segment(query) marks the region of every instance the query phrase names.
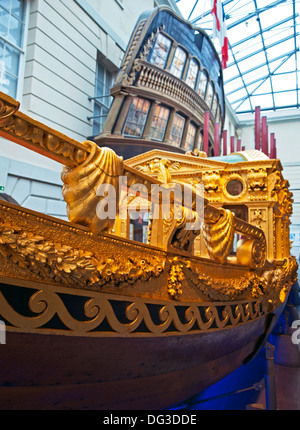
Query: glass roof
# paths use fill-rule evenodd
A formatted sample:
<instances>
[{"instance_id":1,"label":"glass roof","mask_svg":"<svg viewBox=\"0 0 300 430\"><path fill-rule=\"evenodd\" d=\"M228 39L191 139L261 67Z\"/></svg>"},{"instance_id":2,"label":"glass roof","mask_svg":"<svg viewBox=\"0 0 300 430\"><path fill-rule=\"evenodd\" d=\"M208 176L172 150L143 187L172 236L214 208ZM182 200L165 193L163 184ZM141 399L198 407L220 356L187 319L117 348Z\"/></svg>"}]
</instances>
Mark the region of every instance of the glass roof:
<instances>
[{"instance_id":1,"label":"glass roof","mask_svg":"<svg viewBox=\"0 0 300 430\"><path fill-rule=\"evenodd\" d=\"M299 52L300 0L222 0L229 45L229 58L226 67L223 71L225 93L234 111L238 114L254 112L256 106L260 106L261 111L300 108L300 56ZM176 3L184 18L190 21L193 25L203 28L212 38L213 30L213 19L211 14L212 4L211 0L177 0ZM215 38L214 43L217 51L221 52L219 41Z\"/></svg>"}]
</instances>

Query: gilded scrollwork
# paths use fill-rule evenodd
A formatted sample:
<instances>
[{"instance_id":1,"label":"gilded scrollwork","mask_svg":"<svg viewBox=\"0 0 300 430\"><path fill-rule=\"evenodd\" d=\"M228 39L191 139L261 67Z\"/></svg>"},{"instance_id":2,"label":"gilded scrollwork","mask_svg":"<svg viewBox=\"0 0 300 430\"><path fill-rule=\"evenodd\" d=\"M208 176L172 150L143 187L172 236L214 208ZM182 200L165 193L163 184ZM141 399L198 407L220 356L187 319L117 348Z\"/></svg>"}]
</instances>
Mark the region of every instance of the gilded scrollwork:
<instances>
[{"instance_id":1,"label":"gilded scrollwork","mask_svg":"<svg viewBox=\"0 0 300 430\"><path fill-rule=\"evenodd\" d=\"M220 262L223 263L225 262L232 249L235 228L234 223L234 217L232 212L225 209L221 209L222 215L217 222L211 223L207 222L203 225L203 238L207 249L211 257Z\"/></svg>"},{"instance_id":2,"label":"gilded scrollwork","mask_svg":"<svg viewBox=\"0 0 300 430\"><path fill-rule=\"evenodd\" d=\"M70 221L87 226L95 233L99 233L103 231L111 232L115 222L115 215L118 211L119 197L119 187L120 183L119 178L123 173L123 159L115 154L110 148L100 148L93 142L86 141L85 144L90 146L90 153L86 160L78 166L74 168L65 167L61 176L64 183L63 190L63 196L67 204L67 212ZM107 193L113 190L115 205L114 217L110 216L104 216L105 208L108 199Z\"/></svg>"},{"instance_id":3,"label":"gilded scrollwork","mask_svg":"<svg viewBox=\"0 0 300 430\"><path fill-rule=\"evenodd\" d=\"M204 303L200 304L190 303L181 304L175 301L157 301L103 294L96 292L79 292L73 295L71 302L66 299L64 287L36 289L29 297L27 305L30 311L30 316L20 313L11 301L6 300L5 289L0 285L0 317L5 319L9 324L9 330L22 330L22 332L41 333L53 332L64 335L68 334L102 336L108 335L127 336L134 336L142 334L144 336L167 335L171 333L185 335L222 329L226 327L233 327L253 321L265 314L267 310L265 302L259 300L246 300L237 302L216 304L210 303ZM83 318L78 319L73 316L74 305L78 309L82 309ZM115 308L120 306L125 308L124 316L121 320ZM57 325L52 319L55 315L62 324Z\"/></svg>"}]
</instances>

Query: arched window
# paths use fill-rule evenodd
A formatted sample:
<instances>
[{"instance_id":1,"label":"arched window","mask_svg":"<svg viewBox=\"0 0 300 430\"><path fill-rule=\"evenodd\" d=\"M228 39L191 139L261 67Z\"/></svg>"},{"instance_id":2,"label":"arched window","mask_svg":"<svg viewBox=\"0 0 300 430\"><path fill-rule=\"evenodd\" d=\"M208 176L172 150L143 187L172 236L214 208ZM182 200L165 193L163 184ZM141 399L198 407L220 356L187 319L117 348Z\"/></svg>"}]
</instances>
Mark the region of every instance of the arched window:
<instances>
[{"instance_id":1,"label":"arched window","mask_svg":"<svg viewBox=\"0 0 300 430\"><path fill-rule=\"evenodd\" d=\"M210 109L212 107L212 103L214 94L214 90L213 83L210 81L208 85L208 87L205 99L206 102Z\"/></svg>"},{"instance_id":2,"label":"arched window","mask_svg":"<svg viewBox=\"0 0 300 430\"><path fill-rule=\"evenodd\" d=\"M171 40L166 37L160 33L159 33L156 40L154 47L152 51L151 56L149 62L159 67L164 68L166 65L166 63L170 49L171 45Z\"/></svg>"},{"instance_id":3,"label":"arched window","mask_svg":"<svg viewBox=\"0 0 300 430\"><path fill-rule=\"evenodd\" d=\"M179 78L181 78L185 64L187 56L186 52L180 47L177 47L173 58L170 70L170 73Z\"/></svg>"},{"instance_id":4,"label":"arched window","mask_svg":"<svg viewBox=\"0 0 300 430\"><path fill-rule=\"evenodd\" d=\"M196 60L192 58L190 61L186 78L186 83L191 87L194 89L196 84L199 67L197 62Z\"/></svg>"},{"instance_id":5,"label":"arched window","mask_svg":"<svg viewBox=\"0 0 300 430\"><path fill-rule=\"evenodd\" d=\"M198 92L201 97L204 98L205 96L207 84L208 79L208 75L206 71L202 69L200 77L199 86Z\"/></svg>"}]
</instances>

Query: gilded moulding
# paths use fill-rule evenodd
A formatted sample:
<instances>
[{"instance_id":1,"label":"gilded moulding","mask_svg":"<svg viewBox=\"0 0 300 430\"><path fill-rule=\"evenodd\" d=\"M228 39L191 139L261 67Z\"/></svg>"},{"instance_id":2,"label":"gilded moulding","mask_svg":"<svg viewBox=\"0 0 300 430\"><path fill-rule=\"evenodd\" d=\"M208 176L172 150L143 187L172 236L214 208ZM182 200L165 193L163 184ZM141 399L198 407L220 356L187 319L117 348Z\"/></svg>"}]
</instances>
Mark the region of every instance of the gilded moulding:
<instances>
[{"instance_id":1,"label":"gilded moulding","mask_svg":"<svg viewBox=\"0 0 300 430\"><path fill-rule=\"evenodd\" d=\"M17 279L29 282L42 282L52 285L62 285L70 288L72 293L77 289L111 292L127 291L131 295L140 295L184 301L189 300L212 301L253 299L261 296L274 305L285 297L290 287L295 280L297 265L293 256L272 268L257 272L248 270L244 267L226 264L222 266L207 260L186 255L178 256L175 252L169 253L147 245L138 244L106 235L95 235L82 228L77 228L65 222L46 216L38 215L29 210L19 210L8 203L2 203L0 207L0 258L1 262L0 275L2 279Z\"/></svg>"},{"instance_id":2,"label":"gilded moulding","mask_svg":"<svg viewBox=\"0 0 300 430\"><path fill-rule=\"evenodd\" d=\"M146 281L153 277L158 277L163 270L164 265L164 261L156 257L142 257L137 255L130 257L117 258L112 255L111 258L107 258L97 259L91 252L75 249L70 246L52 242L34 234L17 229L10 229L0 228L0 253L5 259L9 259L21 268L26 270L42 279L54 280L53 282L71 286L81 287L99 288L106 284L116 287L121 283L124 287L128 284L133 284L139 280Z\"/></svg>"}]
</instances>

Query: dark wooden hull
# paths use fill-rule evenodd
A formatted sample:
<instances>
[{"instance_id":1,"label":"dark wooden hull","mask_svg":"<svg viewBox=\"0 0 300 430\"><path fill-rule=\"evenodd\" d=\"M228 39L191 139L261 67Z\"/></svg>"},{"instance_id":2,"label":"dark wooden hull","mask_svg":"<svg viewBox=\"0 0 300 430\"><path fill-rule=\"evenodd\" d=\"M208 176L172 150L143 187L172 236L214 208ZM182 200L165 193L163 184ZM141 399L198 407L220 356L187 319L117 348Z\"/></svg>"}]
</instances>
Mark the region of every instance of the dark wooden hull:
<instances>
[{"instance_id":1,"label":"dark wooden hull","mask_svg":"<svg viewBox=\"0 0 300 430\"><path fill-rule=\"evenodd\" d=\"M209 333L147 337L85 337L11 332L7 333L6 345L1 346L1 358L0 405L1 409L108 409L153 410L167 408L201 391L221 379L241 365L247 356L253 352L259 338L265 331L265 316L254 321L234 328L213 331Z\"/></svg>"}]
</instances>

